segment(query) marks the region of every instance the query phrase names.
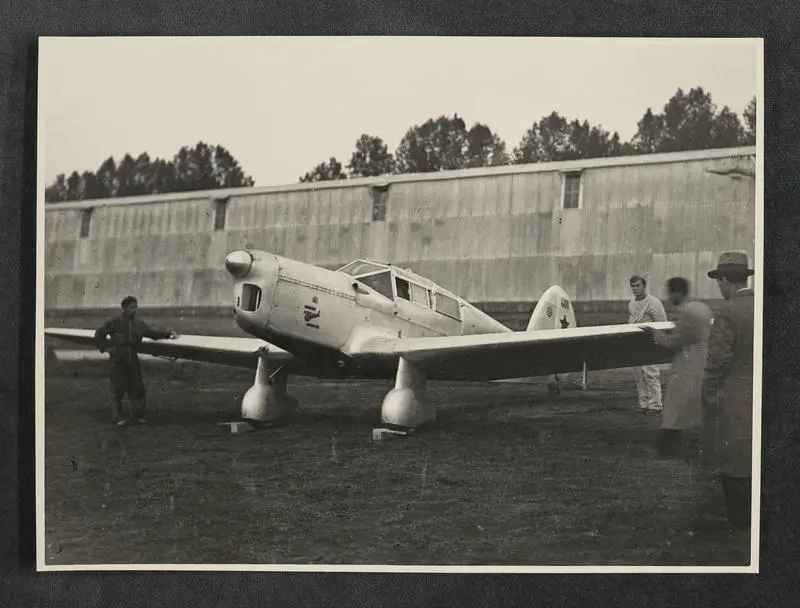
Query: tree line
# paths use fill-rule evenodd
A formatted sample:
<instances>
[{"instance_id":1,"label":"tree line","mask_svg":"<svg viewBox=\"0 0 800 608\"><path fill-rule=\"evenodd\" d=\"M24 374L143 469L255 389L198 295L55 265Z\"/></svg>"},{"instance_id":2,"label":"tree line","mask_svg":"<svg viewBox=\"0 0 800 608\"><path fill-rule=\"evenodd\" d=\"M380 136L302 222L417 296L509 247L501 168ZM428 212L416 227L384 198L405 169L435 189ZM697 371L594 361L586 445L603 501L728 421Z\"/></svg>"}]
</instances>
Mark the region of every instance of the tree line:
<instances>
[{"instance_id":1,"label":"tree line","mask_svg":"<svg viewBox=\"0 0 800 608\"><path fill-rule=\"evenodd\" d=\"M480 167L730 147L756 144L756 101L754 96L740 116L728 107L718 108L707 91L698 86L686 92L679 88L658 114L649 107L637 124L637 130L630 141L622 141L617 131L611 133L599 125L591 125L587 120L569 119L555 111L535 122L523 135L518 145L509 151L506 144L488 125L477 122L470 127L459 115L434 117L409 128L393 154L381 137L367 134L360 135L347 165L333 157L317 165L298 179L301 183L395 174L429 172ZM118 163L110 156L97 171L73 172L70 176L60 175L46 190L46 202L53 202L250 186L255 184L225 147L200 142L192 148L184 147L170 160L151 159L146 152L134 157L127 153Z\"/></svg>"},{"instance_id":2,"label":"tree line","mask_svg":"<svg viewBox=\"0 0 800 608\"><path fill-rule=\"evenodd\" d=\"M96 171L72 172L68 177L61 173L45 190L45 202L53 202L134 196L141 195L253 186L255 181L242 170L238 162L228 150L222 146L200 142L193 147L184 146L169 160L158 158L153 159L145 152L135 157L127 153L117 164L113 156L106 159Z\"/></svg>"},{"instance_id":3,"label":"tree line","mask_svg":"<svg viewBox=\"0 0 800 608\"><path fill-rule=\"evenodd\" d=\"M679 151L721 148L756 144L756 98L752 98L740 117L727 106L718 109L709 93L699 86L686 92L679 88L658 114L649 107L637 124L637 131L630 141L622 141L617 131L611 133L598 125L591 125L587 120L569 119L554 111L531 125L515 148L509 152L506 143L486 124L476 123L469 128L463 119L456 114L452 117L442 116L409 128L393 155L380 137L366 134L360 136L346 168L335 156L321 163L299 178L299 182L309 182L375 176L386 174L428 172L469 168Z\"/></svg>"}]
</instances>

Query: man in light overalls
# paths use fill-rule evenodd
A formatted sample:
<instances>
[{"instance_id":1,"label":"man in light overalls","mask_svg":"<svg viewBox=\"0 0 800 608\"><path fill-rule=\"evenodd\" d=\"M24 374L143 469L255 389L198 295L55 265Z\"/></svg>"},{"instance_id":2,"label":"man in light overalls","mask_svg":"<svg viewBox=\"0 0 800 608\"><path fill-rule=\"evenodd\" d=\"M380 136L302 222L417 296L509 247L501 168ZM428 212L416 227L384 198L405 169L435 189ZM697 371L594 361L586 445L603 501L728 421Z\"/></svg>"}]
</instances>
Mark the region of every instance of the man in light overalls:
<instances>
[{"instance_id":1,"label":"man in light overalls","mask_svg":"<svg viewBox=\"0 0 800 608\"><path fill-rule=\"evenodd\" d=\"M663 305L659 299L652 295L646 293L647 280L639 275L633 275L629 282L634 297L629 301L629 323L662 322L667 321L666 313ZM639 404L642 411L662 411L662 403L660 373L656 366L650 365L635 368L635 374L638 394Z\"/></svg>"}]
</instances>

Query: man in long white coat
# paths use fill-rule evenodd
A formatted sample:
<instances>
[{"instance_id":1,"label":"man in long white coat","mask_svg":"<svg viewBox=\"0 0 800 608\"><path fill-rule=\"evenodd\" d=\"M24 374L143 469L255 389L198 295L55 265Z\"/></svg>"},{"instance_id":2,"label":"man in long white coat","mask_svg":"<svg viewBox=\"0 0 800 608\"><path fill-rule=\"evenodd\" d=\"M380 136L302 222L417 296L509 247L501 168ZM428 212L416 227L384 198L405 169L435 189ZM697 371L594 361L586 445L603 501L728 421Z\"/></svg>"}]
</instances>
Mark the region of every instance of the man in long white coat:
<instances>
[{"instance_id":1,"label":"man in long white coat","mask_svg":"<svg viewBox=\"0 0 800 608\"><path fill-rule=\"evenodd\" d=\"M633 324L649 322L663 322L667 320L666 313L663 305L659 299L647 293L646 288L647 282L645 278L635 274L630 279L629 283L634 296L629 303L629 323ZM635 374L640 408L644 411L652 410L657 411L662 411L662 401L660 375L658 367L650 365L635 368Z\"/></svg>"},{"instance_id":2,"label":"man in long white coat","mask_svg":"<svg viewBox=\"0 0 800 608\"><path fill-rule=\"evenodd\" d=\"M654 342L674 351L670 380L667 386L663 407L660 449L663 456L680 456L696 462L701 428L703 423L702 402L702 391L705 365L711 328L712 312L706 304L689 298L689 281L676 276L667 281L668 301L676 308L675 329L669 332L649 330Z\"/></svg>"}]
</instances>

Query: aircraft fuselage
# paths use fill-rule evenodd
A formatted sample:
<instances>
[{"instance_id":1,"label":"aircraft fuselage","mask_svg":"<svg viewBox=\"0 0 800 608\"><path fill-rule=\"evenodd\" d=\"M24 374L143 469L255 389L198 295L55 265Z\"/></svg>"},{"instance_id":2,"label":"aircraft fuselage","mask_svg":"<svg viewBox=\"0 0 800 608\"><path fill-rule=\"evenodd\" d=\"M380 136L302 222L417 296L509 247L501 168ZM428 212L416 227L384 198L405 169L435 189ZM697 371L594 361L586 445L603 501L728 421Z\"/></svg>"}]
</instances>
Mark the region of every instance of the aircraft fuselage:
<instances>
[{"instance_id":1,"label":"aircraft fuselage","mask_svg":"<svg viewBox=\"0 0 800 608\"><path fill-rule=\"evenodd\" d=\"M512 331L464 300L412 271L388 264L366 260L358 260L338 270L331 270L257 250L239 250L228 255L225 264L234 281L233 293L235 321L242 330L293 354L315 369L315 376L394 378L397 366L357 366L349 354L361 341L380 336L395 338L497 333Z\"/></svg>"}]
</instances>

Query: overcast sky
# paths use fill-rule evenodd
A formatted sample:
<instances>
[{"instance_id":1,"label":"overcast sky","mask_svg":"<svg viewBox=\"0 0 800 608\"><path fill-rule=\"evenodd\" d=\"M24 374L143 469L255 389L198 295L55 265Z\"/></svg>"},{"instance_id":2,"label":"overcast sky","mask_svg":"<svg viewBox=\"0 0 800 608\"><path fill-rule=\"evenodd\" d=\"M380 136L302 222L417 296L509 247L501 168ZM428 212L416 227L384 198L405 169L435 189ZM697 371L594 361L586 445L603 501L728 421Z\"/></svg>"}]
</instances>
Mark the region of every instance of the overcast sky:
<instances>
[{"instance_id":1,"label":"overcast sky","mask_svg":"<svg viewBox=\"0 0 800 608\"><path fill-rule=\"evenodd\" d=\"M362 132L382 137L393 153L409 126L446 114L458 113L470 127L477 120L487 124L504 139L510 152L531 124L554 110L569 118L587 119L629 139L647 106L658 112L678 88L705 87L719 107L727 105L739 115L758 90L758 48L754 41L486 38L82 38L43 39L40 43L39 95L44 171L48 184L59 173L97 169L105 157L144 153L170 159L181 146L204 142L226 146L259 185L291 184L321 161L335 155L345 166Z\"/></svg>"}]
</instances>

